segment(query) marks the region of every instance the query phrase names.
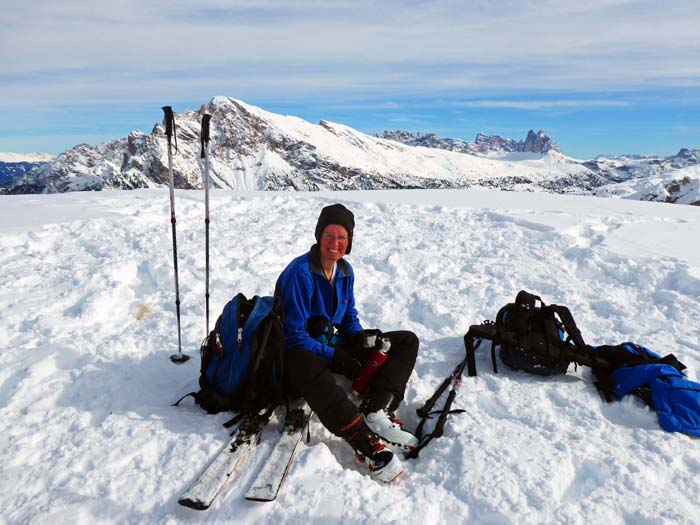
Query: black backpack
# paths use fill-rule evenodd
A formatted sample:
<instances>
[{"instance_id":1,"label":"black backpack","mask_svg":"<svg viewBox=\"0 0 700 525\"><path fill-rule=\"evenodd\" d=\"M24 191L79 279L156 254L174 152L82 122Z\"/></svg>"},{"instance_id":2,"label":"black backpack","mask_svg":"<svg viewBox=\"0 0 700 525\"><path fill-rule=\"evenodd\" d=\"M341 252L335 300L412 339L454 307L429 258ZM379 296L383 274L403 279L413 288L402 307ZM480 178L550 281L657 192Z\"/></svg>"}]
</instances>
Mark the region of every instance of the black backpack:
<instances>
[{"instance_id":1,"label":"black backpack","mask_svg":"<svg viewBox=\"0 0 700 525\"><path fill-rule=\"evenodd\" d=\"M240 292L228 302L216 322L215 327L203 341L200 349L201 361L199 381L200 391L186 394L176 404L189 395L193 396L197 404L211 414L223 411L235 411L241 414L254 413L262 409L276 406L282 399L282 384L284 345L284 325L282 308L279 298L267 296L263 297L255 296L249 299Z\"/></svg>"},{"instance_id":2,"label":"black backpack","mask_svg":"<svg viewBox=\"0 0 700 525\"><path fill-rule=\"evenodd\" d=\"M492 367L497 373L496 346L500 347L499 354L503 363L510 368L540 375L549 375L564 374L571 363L588 364L590 359L588 349L568 308L563 306L544 304L540 297L529 293L523 290L518 293L514 302L507 304L500 309L494 322L486 321L480 325L473 325L464 336L467 366L469 376L476 376L475 352L474 339L491 340Z\"/></svg>"},{"instance_id":3,"label":"black backpack","mask_svg":"<svg viewBox=\"0 0 700 525\"><path fill-rule=\"evenodd\" d=\"M556 305L545 305L540 297L520 290L514 302L501 307L494 321L485 321L481 324L471 326L464 337L465 357L417 412L421 419L415 433L419 440L419 446L407 456L415 458L430 441L442 435L448 415L464 412L460 409L452 409L464 369L468 370L468 376L476 376L475 353L483 341L491 341L491 355L493 370L497 373L496 347L500 348L500 359L511 368L541 375L565 374L571 362L590 366L590 353L568 308ZM437 420L432 432L424 433L426 420L437 415ZM435 405L449 388L449 392L442 408L435 410Z\"/></svg>"}]
</instances>

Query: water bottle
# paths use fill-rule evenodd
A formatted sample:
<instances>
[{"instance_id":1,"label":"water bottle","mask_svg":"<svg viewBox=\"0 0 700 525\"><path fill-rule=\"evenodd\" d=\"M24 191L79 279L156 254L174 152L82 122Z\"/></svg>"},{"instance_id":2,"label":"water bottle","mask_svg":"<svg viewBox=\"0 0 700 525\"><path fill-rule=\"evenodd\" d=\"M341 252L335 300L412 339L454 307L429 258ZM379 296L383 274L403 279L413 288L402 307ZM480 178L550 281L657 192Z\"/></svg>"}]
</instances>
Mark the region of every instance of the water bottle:
<instances>
[{"instance_id":1,"label":"water bottle","mask_svg":"<svg viewBox=\"0 0 700 525\"><path fill-rule=\"evenodd\" d=\"M361 376L352 383L352 390L353 394L363 397L367 392L368 383L379 368L383 365L387 358L389 350L391 346L391 342L389 338L385 337L381 339L380 347L371 353L364 366Z\"/></svg>"}]
</instances>

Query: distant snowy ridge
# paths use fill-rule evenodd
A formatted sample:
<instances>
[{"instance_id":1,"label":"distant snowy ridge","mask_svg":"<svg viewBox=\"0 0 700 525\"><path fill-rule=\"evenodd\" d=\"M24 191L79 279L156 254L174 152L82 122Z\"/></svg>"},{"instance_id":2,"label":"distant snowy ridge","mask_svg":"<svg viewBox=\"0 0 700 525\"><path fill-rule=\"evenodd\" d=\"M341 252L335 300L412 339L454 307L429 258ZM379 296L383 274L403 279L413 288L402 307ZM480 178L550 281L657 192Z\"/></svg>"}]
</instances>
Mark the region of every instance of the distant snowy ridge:
<instances>
[{"instance_id":1,"label":"distant snowy ridge","mask_svg":"<svg viewBox=\"0 0 700 525\"><path fill-rule=\"evenodd\" d=\"M0 152L0 194L5 193L4 188L13 185L15 180L24 174L29 172L54 158L54 155L43 153L22 153Z\"/></svg>"},{"instance_id":2,"label":"distant snowy ridge","mask_svg":"<svg viewBox=\"0 0 700 525\"><path fill-rule=\"evenodd\" d=\"M531 129L524 140L519 141L495 135L486 135L482 133L477 134L474 142L469 142L453 138L442 138L433 133L427 134L414 134L408 131L398 130L394 131L385 131L375 137L398 141L407 145L427 147L443 149L476 155L489 156L495 153L510 153L517 152L545 154L550 151L555 151L561 153L559 146L541 130L536 133Z\"/></svg>"},{"instance_id":3,"label":"distant snowy ridge","mask_svg":"<svg viewBox=\"0 0 700 525\"><path fill-rule=\"evenodd\" d=\"M44 164L43 162L6 162L0 161L0 194L4 193L4 188L10 186L14 185L16 179L38 167Z\"/></svg>"},{"instance_id":4,"label":"distant snowy ridge","mask_svg":"<svg viewBox=\"0 0 700 525\"><path fill-rule=\"evenodd\" d=\"M55 155L47 153L22 153L0 152L0 162L13 163L18 163L23 162L32 163L47 162L55 158Z\"/></svg>"},{"instance_id":5,"label":"distant snowy ridge","mask_svg":"<svg viewBox=\"0 0 700 525\"><path fill-rule=\"evenodd\" d=\"M700 205L700 166L696 165L677 170L664 172L639 179L633 179L625 182L603 186L595 190L594 195L608 197L619 197L637 200L668 202L683 204Z\"/></svg>"},{"instance_id":6,"label":"distant snowy ridge","mask_svg":"<svg viewBox=\"0 0 700 525\"><path fill-rule=\"evenodd\" d=\"M333 190L466 188L476 186L499 189L589 194L596 188L671 171L700 162L699 150L683 150L673 158L635 158L628 160L600 157L591 161L580 161L562 154L555 142L542 131L530 131L523 142L480 134L474 143L453 139L443 139L432 134L416 137L407 132L385 132L385 138L370 136L346 126L323 120L315 125L297 117L274 114L229 97L216 96L205 107L211 115L210 176L212 187L237 190L282 190L305 191ZM137 130L123 138L92 146L81 144L63 153L53 160L12 181L5 193L44 193L112 189L153 188L168 185L167 144L162 125L157 122L149 136ZM177 152L173 158L173 172L176 188L202 189L203 162L200 155L200 111L187 110L176 114ZM619 195L627 192L612 189L598 193L602 195ZM663 201L676 202L680 198L671 192ZM699 199L691 192L685 199L695 204Z\"/></svg>"}]
</instances>

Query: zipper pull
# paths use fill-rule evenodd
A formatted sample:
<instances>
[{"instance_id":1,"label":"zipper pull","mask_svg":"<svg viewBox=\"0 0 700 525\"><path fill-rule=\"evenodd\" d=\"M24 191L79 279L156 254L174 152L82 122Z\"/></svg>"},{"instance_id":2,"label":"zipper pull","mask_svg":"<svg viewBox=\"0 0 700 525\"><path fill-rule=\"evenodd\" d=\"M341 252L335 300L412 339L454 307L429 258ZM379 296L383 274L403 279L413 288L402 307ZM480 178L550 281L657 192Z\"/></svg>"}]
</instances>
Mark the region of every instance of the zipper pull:
<instances>
[{"instance_id":1,"label":"zipper pull","mask_svg":"<svg viewBox=\"0 0 700 525\"><path fill-rule=\"evenodd\" d=\"M216 353L220 356L218 357L223 357L223 345L221 341L220 335L217 331L215 337L215 345Z\"/></svg>"},{"instance_id":2,"label":"zipper pull","mask_svg":"<svg viewBox=\"0 0 700 525\"><path fill-rule=\"evenodd\" d=\"M242 336L243 328L241 327L238 328L237 339L238 345L240 346L242 342Z\"/></svg>"}]
</instances>

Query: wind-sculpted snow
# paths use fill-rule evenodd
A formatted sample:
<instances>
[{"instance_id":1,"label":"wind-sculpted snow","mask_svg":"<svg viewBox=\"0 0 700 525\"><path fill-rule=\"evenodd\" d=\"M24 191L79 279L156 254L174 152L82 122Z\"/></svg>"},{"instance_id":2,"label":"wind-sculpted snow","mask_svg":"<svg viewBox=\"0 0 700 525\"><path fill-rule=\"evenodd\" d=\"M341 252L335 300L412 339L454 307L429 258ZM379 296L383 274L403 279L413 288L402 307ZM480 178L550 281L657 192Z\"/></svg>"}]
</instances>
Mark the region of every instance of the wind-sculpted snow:
<instances>
[{"instance_id":1,"label":"wind-sculpted snow","mask_svg":"<svg viewBox=\"0 0 700 525\"><path fill-rule=\"evenodd\" d=\"M502 368L494 375L487 350L477 354L478 378L464 378L455 404L467 412L449 418L444 436L432 442L395 485L381 486L362 474L347 446L312 419L310 443L304 443L277 502L260 505L243 500L254 469L232 482L205 515L177 506L177 497L227 441L226 414L210 416L187 400L176 409L170 403L197 387L199 345L205 334L204 295L204 213L202 192L176 191L176 202L184 351L194 358L178 367L167 358L177 350L168 192L144 191L0 197L0 361L0 441L0 505L3 523L139 524L148 523L395 523L552 524L628 523L692 524L700 513L700 450L696 439L661 431L655 414L632 398L608 405L598 397L589 369L581 367L560 378L538 378ZM269 294L282 267L313 243L313 228L321 206L341 200L355 212L357 227L350 260L355 270L358 307L364 327L415 330L422 344L399 415L412 430L418 422L415 412L464 355L462 337L469 325L490 318L522 288L541 295L545 301L570 306L588 343L639 342L662 354L673 353L688 366L689 379L698 380L700 367L700 221L696 208L610 199L479 190L294 193L211 193L211 305L214 318L234 292ZM281 424L274 418L250 464L259 467L269 452Z\"/></svg>"}]
</instances>

